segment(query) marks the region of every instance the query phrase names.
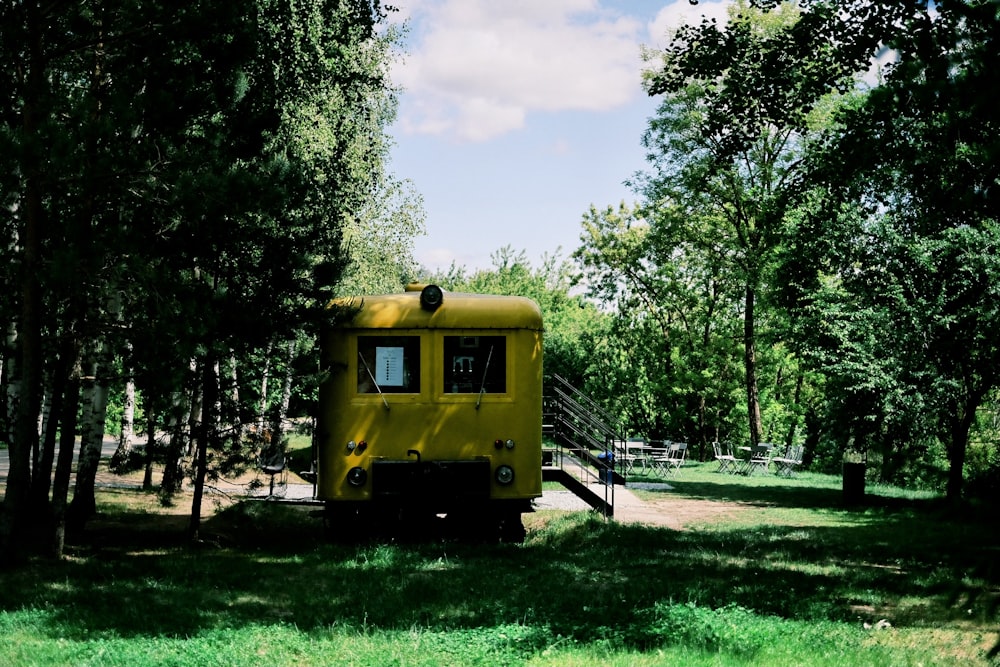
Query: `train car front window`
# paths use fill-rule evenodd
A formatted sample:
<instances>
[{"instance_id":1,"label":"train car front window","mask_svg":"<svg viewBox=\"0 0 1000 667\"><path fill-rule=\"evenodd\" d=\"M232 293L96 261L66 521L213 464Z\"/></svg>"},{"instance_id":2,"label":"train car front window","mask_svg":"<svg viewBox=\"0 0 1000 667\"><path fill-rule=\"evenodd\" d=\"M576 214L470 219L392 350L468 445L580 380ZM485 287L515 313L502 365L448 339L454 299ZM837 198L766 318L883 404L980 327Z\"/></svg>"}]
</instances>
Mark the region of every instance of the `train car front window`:
<instances>
[{"instance_id":1,"label":"train car front window","mask_svg":"<svg viewBox=\"0 0 1000 667\"><path fill-rule=\"evenodd\" d=\"M489 393L507 393L507 361L505 336L444 336L444 350L443 379L444 393L468 393L472 394Z\"/></svg>"},{"instance_id":2,"label":"train car front window","mask_svg":"<svg viewBox=\"0 0 1000 667\"><path fill-rule=\"evenodd\" d=\"M420 393L420 336L357 336L358 348L357 393L362 394L393 393Z\"/></svg>"}]
</instances>

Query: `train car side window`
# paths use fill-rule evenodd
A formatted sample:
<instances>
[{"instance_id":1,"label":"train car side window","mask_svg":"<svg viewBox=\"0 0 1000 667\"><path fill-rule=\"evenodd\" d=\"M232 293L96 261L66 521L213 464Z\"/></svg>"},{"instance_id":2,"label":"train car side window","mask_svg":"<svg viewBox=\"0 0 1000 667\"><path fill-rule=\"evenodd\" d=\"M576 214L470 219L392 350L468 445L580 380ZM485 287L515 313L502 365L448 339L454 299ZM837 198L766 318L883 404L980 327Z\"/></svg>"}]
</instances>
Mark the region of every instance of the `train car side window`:
<instances>
[{"instance_id":1,"label":"train car side window","mask_svg":"<svg viewBox=\"0 0 1000 667\"><path fill-rule=\"evenodd\" d=\"M357 336L358 351L357 394L395 393L420 393L420 336Z\"/></svg>"},{"instance_id":2,"label":"train car side window","mask_svg":"<svg viewBox=\"0 0 1000 667\"><path fill-rule=\"evenodd\" d=\"M467 393L475 394L484 393L507 393L507 379L506 336L444 336L443 388L446 394Z\"/></svg>"}]
</instances>

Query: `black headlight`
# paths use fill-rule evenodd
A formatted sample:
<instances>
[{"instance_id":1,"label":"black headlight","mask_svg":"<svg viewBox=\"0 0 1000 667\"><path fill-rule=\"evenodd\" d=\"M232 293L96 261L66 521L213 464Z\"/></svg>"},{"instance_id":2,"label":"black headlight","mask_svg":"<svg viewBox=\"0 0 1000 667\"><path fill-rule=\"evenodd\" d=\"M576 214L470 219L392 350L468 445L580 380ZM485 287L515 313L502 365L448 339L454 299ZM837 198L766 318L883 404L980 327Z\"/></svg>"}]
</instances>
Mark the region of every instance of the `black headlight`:
<instances>
[{"instance_id":1,"label":"black headlight","mask_svg":"<svg viewBox=\"0 0 1000 667\"><path fill-rule=\"evenodd\" d=\"M360 467L352 467L347 474L347 480L350 485L357 487L364 486L367 480L367 471Z\"/></svg>"},{"instance_id":2,"label":"black headlight","mask_svg":"<svg viewBox=\"0 0 1000 667\"><path fill-rule=\"evenodd\" d=\"M502 465L495 470L495 478L497 482L502 485L508 485L512 483L514 479L514 471L510 466Z\"/></svg>"},{"instance_id":3,"label":"black headlight","mask_svg":"<svg viewBox=\"0 0 1000 667\"><path fill-rule=\"evenodd\" d=\"M426 310L433 311L437 309L443 302L443 292L441 288L436 285L431 284L424 287L421 292L420 299L421 306Z\"/></svg>"}]
</instances>

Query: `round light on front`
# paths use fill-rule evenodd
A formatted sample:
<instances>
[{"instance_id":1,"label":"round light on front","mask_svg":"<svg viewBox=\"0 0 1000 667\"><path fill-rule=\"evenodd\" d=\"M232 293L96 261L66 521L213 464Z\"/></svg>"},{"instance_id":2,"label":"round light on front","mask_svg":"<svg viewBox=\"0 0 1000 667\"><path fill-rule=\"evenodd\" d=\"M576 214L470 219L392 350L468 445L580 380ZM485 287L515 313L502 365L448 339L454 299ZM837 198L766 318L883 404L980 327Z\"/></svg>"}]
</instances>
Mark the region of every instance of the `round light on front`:
<instances>
[{"instance_id":1,"label":"round light on front","mask_svg":"<svg viewBox=\"0 0 1000 667\"><path fill-rule=\"evenodd\" d=\"M503 440L502 440L498 438L494 442L494 446L496 450L502 449L504 445Z\"/></svg>"},{"instance_id":2,"label":"round light on front","mask_svg":"<svg viewBox=\"0 0 1000 667\"><path fill-rule=\"evenodd\" d=\"M431 284L423 288L421 292L420 299L421 306L426 310L430 311L434 311L443 303L443 292L441 288L436 285Z\"/></svg>"},{"instance_id":3,"label":"round light on front","mask_svg":"<svg viewBox=\"0 0 1000 667\"><path fill-rule=\"evenodd\" d=\"M514 478L514 471L510 466L502 465L497 468L495 474L495 478L498 483L502 485L508 485L512 483Z\"/></svg>"},{"instance_id":4,"label":"round light on front","mask_svg":"<svg viewBox=\"0 0 1000 667\"><path fill-rule=\"evenodd\" d=\"M367 474L366 470L360 467L352 467L347 474L347 480L350 485L356 487L364 486L367 480Z\"/></svg>"},{"instance_id":5,"label":"round light on front","mask_svg":"<svg viewBox=\"0 0 1000 667\"><path fill-rule=\"evenodd\" d=\"M514 448L515 444L515 443L513 439L507 439L505 443L505 445L506 449L510 450Z\"/></svg>"},{"instance_id":6,"label":"round light on front","mask_svg":"<svg viewBox=\"0 0 1000 667\"><path fill-rule=\"evenodd\" d=\"M346 446L348 451L354 451L357 446L356 442L352 440L348 442Z\"/></svg>"}]
</instances>

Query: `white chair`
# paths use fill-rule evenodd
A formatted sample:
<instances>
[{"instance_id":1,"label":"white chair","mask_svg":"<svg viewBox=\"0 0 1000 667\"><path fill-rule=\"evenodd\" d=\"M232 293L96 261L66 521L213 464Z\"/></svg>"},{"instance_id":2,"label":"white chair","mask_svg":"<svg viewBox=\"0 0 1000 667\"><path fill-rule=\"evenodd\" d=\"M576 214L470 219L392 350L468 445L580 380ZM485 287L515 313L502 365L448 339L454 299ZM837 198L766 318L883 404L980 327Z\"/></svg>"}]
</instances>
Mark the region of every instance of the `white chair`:
<instances>
[{"instance_id":1,"label":"white chair","mask_svg":"<svg viewBox=\"0 0 1000 667\"><path fill-rule=\"evenodd\" d=\"M800 446L792 446L787 448L783 456L774 458L770 461L775 464L775 474L779 476L789 477L793 477L796 467L801 465L804 447Z\"/></svg>"},{"instance_id":2,"label":"white chair","mask_svg":"<svg viewBox=\"0 0 1000 667\"><path fill-rule=\"evenodd\" d=\"M666 443L665 449L659 454L651 458L651 463L655 471L661 472L665 475L676 473L683 464L686 457L687 443Z\"/></svg>"},{"instance_id":3,"label":"white chair","mask_svg":"<svg viewBox=\"0 0 1000 667\"><path fill-rule=\"evenodd\" d=\"M634 438L626 441L624 445L625 447L627 460L631 462L631 471L637 463L645 475L648 465L648 449L646 441L641 439Z\"/></svg>"},{"instance_id":4,"label":"white chair","mask_svg":"<svg viewBox=\"0 0 1000 667\"><path fill-rule=\"evenodd\" d=\"M712 442L715 459L719 465L717 472L731 474L737 472L738 460L732 453L728 445L718 442Z\"/></svg>"},{"instance_id":5,"label":"white chair","mask_svg":"<svg viewBox=\"0 0 1000 667\"><path fill-rule=\"evenodd\" d=\"M751 476L759 470L766 471L771 462L773 449L773 445L769 443L761 443L752 448L750 458L746 461L743 470L744 474Z\"/></svg>"}]
</instances>

